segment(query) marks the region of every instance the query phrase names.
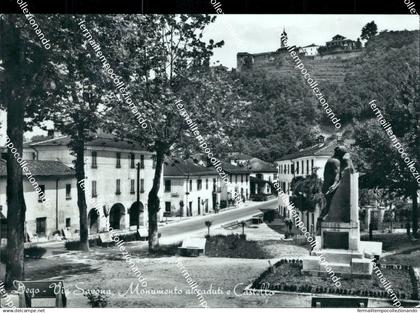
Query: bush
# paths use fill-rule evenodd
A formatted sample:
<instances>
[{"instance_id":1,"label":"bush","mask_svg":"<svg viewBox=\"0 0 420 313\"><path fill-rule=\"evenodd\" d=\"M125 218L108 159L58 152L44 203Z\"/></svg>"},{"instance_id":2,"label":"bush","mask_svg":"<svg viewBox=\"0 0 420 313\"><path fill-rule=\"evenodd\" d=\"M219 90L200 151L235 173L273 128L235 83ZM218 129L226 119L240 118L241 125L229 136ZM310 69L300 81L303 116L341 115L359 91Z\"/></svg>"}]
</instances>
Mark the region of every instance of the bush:
<instances>
[{"instance_id":1,"label":"bush","mask_svg":"<svg viewBox=\"0 0 420 313\"><path fill-rule=\"evenodd\" d=\"M240 234L239 237L240 239L245 240L246 240L246 234Z\"/></svg>"},{"instance_id":2,"label":"bush","mask_svg":"<svg viewBox=\"0 0 420 313\"><path fill-rule=\"evenodd\" d=\"M85 291L83 295L88 298L90 304L92 308L96 308L99 307L103 308L107 306L109 301L109 295L103 293L99 291L98 292L94 291L87 292ZM100 290L99 286L98 288L97 286L96 290Z\"/></svg>"},{"instance_id":3,"label":"bush","mask_svg":"<svg viewBox=\"0 0 420 313\"><path fill-rule=\"evenodd\" d=\"M24 249L24 253L25 257L30 258L38 259L42 257L46 252L47 251L46 248L34 246L35 247L31 247Z\"/></svg>"}]
</instances>

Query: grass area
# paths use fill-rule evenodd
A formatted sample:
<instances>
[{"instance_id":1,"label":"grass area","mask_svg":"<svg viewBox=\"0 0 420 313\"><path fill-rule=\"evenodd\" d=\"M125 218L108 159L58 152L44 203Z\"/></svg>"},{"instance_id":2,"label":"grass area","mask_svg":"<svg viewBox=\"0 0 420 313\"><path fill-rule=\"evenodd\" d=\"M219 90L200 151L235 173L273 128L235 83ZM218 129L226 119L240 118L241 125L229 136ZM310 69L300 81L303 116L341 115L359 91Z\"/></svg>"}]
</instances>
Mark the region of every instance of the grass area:
<instances>
[{"instance_id":1,"label":"grass area","mask_svg":"<svg viewBox=\"0 0 420 313\"><path fill-rule=\"evenodd\" d=\"M382 234L374 234L373 237L372 241L379 241L383 243L383 250L386 251L390 251L403 248L410 247L414 247L420 245L420 240L412 241L412 240L408 238L406 234L396 233L397 234L389 233L384 233ZM362 235L360 240L368 241L369 239L369 235Z\"/></svg>"},{"instance_id":2,"label":"grass area","mask_svg":"<svg viewBox=\"0 0 420 313\"><path fill-rule=\"evenodd\" d=\"M266 245L273 243L270 241L261 242L257 241L249 241L240 237L239 235L235 234L229 235L219 235L213 236L207 239L206 246L206 256L213 257L243 258L250 259L263 259L274 258L275 256L268 251L262 248Z\"/></svg>"},{"instance_id":3,"label":"grass area","mask_svg":"<svg viewBox=\"0 0 420 313\"><path fill-rule=\"evenodd\" d=\"M274 266L275 272L269 269L263 273L252 285L253 288L262 289L280 290L300 292L323 293L328 293L344 295L352 295L374 297L387 298L387 294L377 275L372 275L372 278L348 278L340 277L341 287L336 288L329 276L321 277L301 274L302 265L298 262L293 263L289 262L281 261ZM413 293L413 287L408 270L381 268L383 275L391 284L394 291L399 299L412 299Z\"/></svg>"},{"instance_id":4,"label":"grass area","mask_svg":"<svg viewBox=\"0 0 420 313\"><path fill-rule=\"evenodd\" d=\"M418 249L417 251L413 251L404 253L397 254L384 257L381 260L382 263L391 264L396 264L407 265L415 267L420 267L420 252Z\"/></svg>"}]
</instances>

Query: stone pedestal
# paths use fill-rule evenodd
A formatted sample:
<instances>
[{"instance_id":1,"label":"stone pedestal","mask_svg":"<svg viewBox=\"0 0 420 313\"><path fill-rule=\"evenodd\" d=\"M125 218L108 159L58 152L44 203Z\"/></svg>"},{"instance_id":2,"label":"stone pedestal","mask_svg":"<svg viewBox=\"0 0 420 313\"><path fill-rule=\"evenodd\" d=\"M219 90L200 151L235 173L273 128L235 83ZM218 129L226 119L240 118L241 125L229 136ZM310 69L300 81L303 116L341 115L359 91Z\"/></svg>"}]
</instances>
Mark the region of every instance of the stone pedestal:
<instances>
[{"instance_id":1,"label":"stone pedestal","mask_svg":"<svg viewBox=\"0 0 420 313\"><path fill-rule=\"evenodd\" d=\"M352 173L348 170L343 173L340 184L335 193L331 202L330 209L325 221L321 222L321 236L317 246L321 248L313 250L311 256L303 259L303 266L302 273L314 275L328 275L326 268L331 268L334 273L338 276L358 276L369 277L372 273L372 269L371 258L365 258L371 255L364 252L360 240L360 234L358 198L358 173ZM378 246L375 250L378 251Z\"/></svg>"}]
</instances>

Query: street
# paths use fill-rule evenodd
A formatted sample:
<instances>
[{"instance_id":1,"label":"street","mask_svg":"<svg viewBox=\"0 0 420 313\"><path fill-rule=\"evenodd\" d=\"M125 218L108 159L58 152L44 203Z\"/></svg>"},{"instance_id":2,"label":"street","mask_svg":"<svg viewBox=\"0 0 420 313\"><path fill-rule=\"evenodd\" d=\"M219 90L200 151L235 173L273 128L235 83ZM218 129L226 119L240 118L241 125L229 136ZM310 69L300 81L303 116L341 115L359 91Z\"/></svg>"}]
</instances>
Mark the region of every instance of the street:
<instances>
[{"instance_id":1,"label":"street","mask_svg":"<svg viewBox=\"0 0 420 313\"><path fill-rule=\"evenodd\" d=\"M223 224L242 219L249 218L253 215L260 213L262 209L277 208L277 199L273 199L265 202L255 202L248 206L243 208L233 209L207 216L202 216L172 224L163 226L158 230L161 234L161 242L168 243L184 238L187 234L190 235L208 230L204 224L204 221L208 220L212 221L212 227L219 226Z\"/></svg>"}]
</instances>

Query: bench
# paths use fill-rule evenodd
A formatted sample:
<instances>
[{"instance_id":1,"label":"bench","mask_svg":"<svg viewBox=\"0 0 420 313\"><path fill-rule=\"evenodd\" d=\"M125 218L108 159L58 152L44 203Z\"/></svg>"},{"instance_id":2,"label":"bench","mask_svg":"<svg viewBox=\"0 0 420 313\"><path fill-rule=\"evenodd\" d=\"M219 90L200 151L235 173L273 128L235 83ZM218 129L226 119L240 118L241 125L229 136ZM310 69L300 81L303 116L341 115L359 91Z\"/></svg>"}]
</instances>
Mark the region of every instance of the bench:
<instances>
[{"instance_id":1,"label":"bench","mask_svg":"<svg viewBox=\"0 0 420 313\"><path fill-rule=\"evenodd\" d=\"M18 289L24 297L24 307L57 307L61 308L67 306L67 300L64 288L63 281L57 280L55 281L19 281ZM34 306L33 299L55 299L55 306L48 306L44 305L38 306Z\"/></svg>"},{"instance_id":2,"label":"bench","mask_svg":"<svg viewBox=\"0 0 420 313\"><path fill-rule=\"evenodd\" d=\"M312 297L311 307L318 308L368 308L368 298L364 298L342 297Z\"/></svg>"},{"instance_id":3,"label":"bench","mask_svg":"<svg viewBox=\"0 0 420 313\"><path fill-rule=\"evenodd\" d=\"M108 232L104 233L100 233L99 236L99 245L103 247L107 247L114 246L115 244L115 242L112 238L110 233Z\"/></svg>"},{"instance_id":4,"label":"bench","mask_svg":"<svg viewBox=\"0 0 420 313\"><path fill-rule=\"evenodd\" d=\"M181 256L195 257L205 253L205 249L206 239L204 238L189 238L185 240L184 240L181 247L178 248L178 251Z\"/></svg>"}]
</instances>

